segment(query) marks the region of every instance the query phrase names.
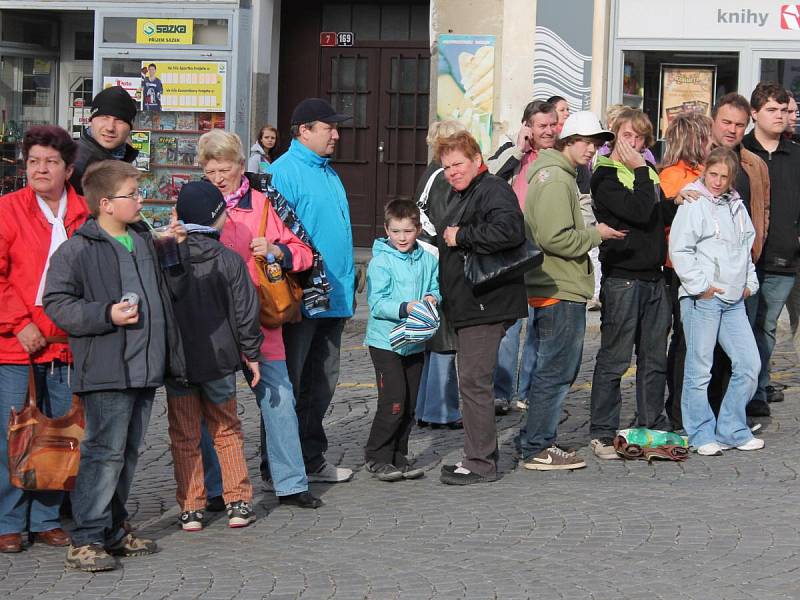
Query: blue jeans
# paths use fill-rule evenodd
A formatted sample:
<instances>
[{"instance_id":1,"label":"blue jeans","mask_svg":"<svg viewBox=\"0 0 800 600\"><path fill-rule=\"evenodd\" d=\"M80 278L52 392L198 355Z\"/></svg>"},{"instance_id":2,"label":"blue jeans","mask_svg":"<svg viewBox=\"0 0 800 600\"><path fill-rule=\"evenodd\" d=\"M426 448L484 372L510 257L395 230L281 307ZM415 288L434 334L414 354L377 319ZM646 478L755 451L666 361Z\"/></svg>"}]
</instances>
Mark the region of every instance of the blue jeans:
<instances>
[{"instance_id":1,"label":"blue jeans","mask_svg":"<svg viewBox=\"0 0 800 600\"><path fill-rule=\"evenodd\" d=\"M28 492L12 486L9 479L7 452L8 419L12 408L19 412L26 402L29 370L28 365L0 364L0 534L19 533L24 531L41 532L60 527L59 510L63 496L63 492ZM58 361L52 364L35 365L35 374L38 405L44 414L51 417L63 416L71 408L72 394L68 383L68 366Z\"/></svg>"},{"instance_id":2,"label":"blue jeans","mask_svg":"<svg viewBox=\"0 0 800 600\"><path fill-rule=\"evenodd\" d=\"M416 403L416 418L425 422L442 424L455 422L462 418L459 408L459 392L456 365L456 352L448 353L426 352L421 381Z\"/></svg>"},{"instance_id":3,"label":"blue jeans","mask_svg":"<svg viewBox=\"0 0 800 600\"><path fill-rule=\"evenodd\" d=\"M93 544L109 546L117 544L126 534L122 524L129 518L125 507L134 477L140 449L148 426L155 392L154 388L134 389L101 391L82 394L86 424L85 436L81 446L80 467L75 488L71 495L73 518L76 525L72 533L73 546Z\"/></svg>"},{"instance_id":4,"label":"blue jeans","mask_svg":"<svg viewBox=\"0 0 800 600\"><path fill-rule=\"evenodd\" d=\"M717 298L706 300L685 297L680 300L681 316L687 348L681 404L683 425L689 437L690 444L696 447L715 441L735 446L748 442L753 436L746 422L745 409L756 388L761 363L753 333L748 321L743 300L730 305ZM722 401L718 417L715 418L708 401L707 390L710 379L715 347L717 341L730 359L732 366L732 376Z\"/></svg>"},{"instance_id":5,"label":"blue jeans","mask_svg":"<svg viewBox=\"0 0 800 600\"><path fill-rule=\"evenodd\" d=\"M507 330L498 350L498 360L494 375L494 397L509 401L516 397L524 400L527 396L531 381L531 375L535 366L535 358L536 354L535 337L532 333L534 313L533 307L528 306L528 327L523 349L522 359L518 372L520 336L524 319L520 319Z\"/></svg>"},{"instance_id":6,"label":"blue jeans","mask_svg":"<svg viewBox=\"0 0 800 600\"><path fill-rule=\"evenodd\" d=\"M760 288L757 297L757 309L755 319L754 332L761 362L761 367L758 379L758 386L752 399L766 402L766 387L769 383L770 361L776 340L777 321L794 284L795 276L772 273L763 273L760 278Z\"/></svg>"},{"instance_id":7,"label":"blue jeans","mask_svg":"<svg viewBox=\"0 0 800 600\"><path fill-rule=\"evenodd\" d=\"M561 300L555 304L535 310L533 330L537 347L536 362L528 395L527 420L516 441L524 459L529 458L552 446L556 439L557 427L560 420L563 401L576 378L580 367L584 341L586 318L586 303Z\"/></svg>"},{"instance_id":8,"label":"blue jeans","mask_svg":"<svg viewBox=\"0 0 800 600\"><path fill-rule=\"evenodd\" d=\"M205 419L201 420L201 434L200 447L204 470L204 481L207 498L221 497L223 495L221 467L216 452L213 441L208 431Z\"/></svg>"},{"instance_id":9,"label":"blue jeans","mask_svg":"<svg viewBox=\"0 0 800 600\"><path fill-rule=\"evenodd\" d=\"M266 444L262 446L262 474L272 479L276 495L281 496L293 494L309 490L299 434L298 419L295 409L295 397L285 361L277 360L260 360L260 378L258 385L253 389L261 413L266 435Z\"/></svg>"}]
</instances>

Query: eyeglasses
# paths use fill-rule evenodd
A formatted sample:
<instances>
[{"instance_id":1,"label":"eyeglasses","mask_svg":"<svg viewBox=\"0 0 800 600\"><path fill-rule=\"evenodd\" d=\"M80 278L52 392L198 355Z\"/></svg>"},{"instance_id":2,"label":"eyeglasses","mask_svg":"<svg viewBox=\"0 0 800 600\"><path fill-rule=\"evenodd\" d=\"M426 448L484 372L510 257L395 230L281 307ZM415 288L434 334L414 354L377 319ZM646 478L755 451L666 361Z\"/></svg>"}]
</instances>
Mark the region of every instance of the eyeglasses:
<instances>
[{"instance_id":1,"label":"eyeglasses","mask_svg":"<svg viewBox=\"0 0 800 600\"><path fill-rule=\"evenodd\" d=\"M121 199L123 198L133 200L142 198L142 193L138 190L130 194L124 195L109 196L108 199L110 200L117 199Z\"/></svg>"}]
</instances>

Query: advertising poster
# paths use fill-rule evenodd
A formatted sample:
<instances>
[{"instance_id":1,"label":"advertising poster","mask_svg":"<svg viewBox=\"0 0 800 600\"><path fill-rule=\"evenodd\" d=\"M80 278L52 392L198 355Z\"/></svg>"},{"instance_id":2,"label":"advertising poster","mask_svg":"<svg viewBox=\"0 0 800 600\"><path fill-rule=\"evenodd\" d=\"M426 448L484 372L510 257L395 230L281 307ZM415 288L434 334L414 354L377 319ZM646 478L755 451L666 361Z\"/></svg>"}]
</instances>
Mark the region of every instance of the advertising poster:
<instances>
[{"instance_id":1,"label":"advertising poster","mask_svg":"<svg viewBox=\"0 0 800 600\"><path fill-rule=\"evenodd\" d=\"M662 65L659 131L662 139L670 122L678 114L688 111L700 112L710 117L710 110L713 104L713 100L716 72L716 66L676 65Z\"/></svg>"},{"instance_id":2,"label":"advertising poster","mask_svg":"<svg viewBox=\"0 0 800 600\"><path fill-rule=\"evenodd\" d=\"M183 112L225 112L226 62L199 62L191 61L171 62L155 61L141 61L142 77L137 83L145 96L145 110Z\"/></svg>"},{"instance_id":3,"label":"advertising poster","mask_svg":"<svg viewBox=\"0 0 800 600\"><path fill-rule=\"evenodd\" d=\"M141 86L141 79L136 77L103 77L103 89L115 86L122 86L136 102L141 108L141 95L142 91Z\"/></svg>"},{"instance_id":4,"label":"advertising poster","mask_svg":"<svg viewBox=\"0 0 800 600\"><path fill-rule=\"evenodd\" d=\"M438 37L438 47L437 120L454 119L460 121L475 138L484 153L491 151L491 139L494 87L495 35L465 35L443 34Z\"/></svg>"},{"instance_id":5,"label":"advertising poster","mask_svg":"<svg viewBox=\"0 0 800 600\"><path fill-rule=\"evenodd\" d=\"M136 44L163 45L191 45L193 42L193 19L157 19L137 18L136 35Z\"/></svg>"},{"instance_id":6,"label":"advertising poster","mask_svg":"<svg viewBox=\"0 0 800 600\"><path fill-rule=\"evenodd\" d=\"M151 146L151 131L131 131L130 136L130 142L132 147L139 151L134 163L134 166L138 169L145 172L150 170Z\"/></svg>"}]
</instances>

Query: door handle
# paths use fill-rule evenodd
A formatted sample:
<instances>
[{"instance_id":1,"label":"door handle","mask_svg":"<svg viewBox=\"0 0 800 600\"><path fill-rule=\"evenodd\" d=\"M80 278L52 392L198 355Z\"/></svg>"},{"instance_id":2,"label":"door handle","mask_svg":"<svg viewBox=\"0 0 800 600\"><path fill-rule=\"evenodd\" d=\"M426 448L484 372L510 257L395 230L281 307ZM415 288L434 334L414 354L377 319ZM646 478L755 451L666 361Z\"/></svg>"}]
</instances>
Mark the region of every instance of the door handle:
<instances>
[{"instance_id":1,"label":"door handle","mask_svg":"<svg viewBox=\"0 0 800 600\"><path fill-rule=\"evenodd\" d=\"M383 164L384 160L384 141L380 139L378 146L378 162Z\"/></svg>"}]
</instances>

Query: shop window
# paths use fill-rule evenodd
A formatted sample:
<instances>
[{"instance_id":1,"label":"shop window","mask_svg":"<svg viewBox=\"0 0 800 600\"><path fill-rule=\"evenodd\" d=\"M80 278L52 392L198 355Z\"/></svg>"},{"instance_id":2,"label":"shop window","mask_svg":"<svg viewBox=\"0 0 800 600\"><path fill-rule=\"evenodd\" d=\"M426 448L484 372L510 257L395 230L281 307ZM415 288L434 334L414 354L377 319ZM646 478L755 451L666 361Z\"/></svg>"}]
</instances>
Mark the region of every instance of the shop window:
<instances>
[{"instance_id":1,"label":"shop window","mask_svg":"<svg viewBox=\"0 0 800 600\"><path fill-rule=\"evenodd\" d=\"M86 32L75 32L74 43L74 60L93 60L94 56L94 36L93 32L90 31Z\"/></svg>"},{"instance_id":2,"label":"shop window","mask_svg":"<svg viewBox=\"0 0 800 600\"><path fill-rule=\"evenodd\" d=\"M57 48L58 43L57 28L56 23L27 13L20 13L13 11L3 11L0 29L3 41L17 43L34 45L49 49Z\"/></svg>"},{"instance_id":3,"label":"shop window","mask_svg":"<svg viewBox=\"0 0 800 600\"><path fill-rule=\"evenodd\" d=\"M337 3L324 5L322 13L322 31L350 31L354 33L356 43L360 41L429 41L429 3L403 4L396 3L388 4Z\"/></svg>"},{"instance_id":4,"label":"shop window","mask_svg":"<svg viewBox=\"0 0 800 600\"><path fill-rule=\"evenodd\" d=\"M192 21L192 31L189 43L183 45L228 47L228 30L229 20L224 18L214 19L203 18L185 19L175 18L174 21ZM118 44L137 44L137 28L146 25L146 20L138 17L104 17L103 22L103 42ZM153 17L153 19L168 19L168 17ZM143 32L138 32L141 41ZM153 45L159 45L155 42L147 42Z\"/></svg>"}]
</instances>

